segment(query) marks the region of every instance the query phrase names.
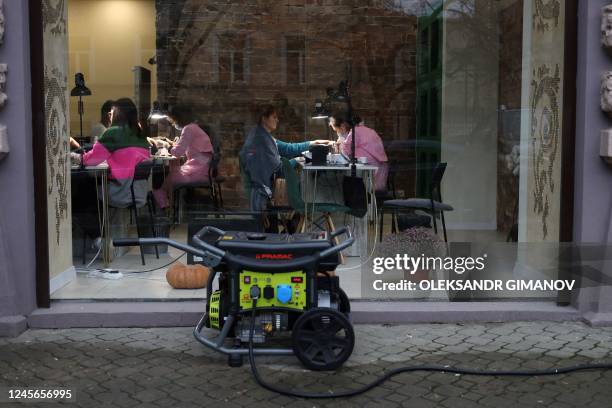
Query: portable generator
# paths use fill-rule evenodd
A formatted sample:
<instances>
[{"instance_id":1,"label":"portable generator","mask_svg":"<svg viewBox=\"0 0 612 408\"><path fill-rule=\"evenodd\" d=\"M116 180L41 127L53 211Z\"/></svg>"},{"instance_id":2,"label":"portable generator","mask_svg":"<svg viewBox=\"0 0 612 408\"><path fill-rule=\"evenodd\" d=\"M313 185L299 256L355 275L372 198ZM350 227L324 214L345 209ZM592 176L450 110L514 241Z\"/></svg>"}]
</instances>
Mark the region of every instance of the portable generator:
<instances>
[{"instance_id":1,"label":"portable generator","mask_svg":"<svg viewBox=\"0 0 612 408\"><path fill-rule=\"evenodd\" d=\"M207 285L206 311L194 329L194 337L204 345L227 355L229 366L241 366L243 357L249 353L246 343L266 343L270 338L291 336L291 348L259 347L250 351L256 355L286 355L295 354L305 367L314 370L332 370L341 366L351 355L354 345L354 330L349 320L350 304L347 296L339 285L339 278L333 274L339 262L339 253L353 244L354 240L348 226L332 232L316 232L291 235L226 231L206 225L191 240L197 247L183 244L166 238L114 239L114 246L166 244L193 254L195 260L211 269ZM204 327L220 331L214 338L203 334ZM205 241L204 236L210 237L212 233L215 237L211 243ZM214 281L218 275L218 288L213 290ZM335 243L340 236L346 237L340 244Z\"/></svg>"}]
</instances>

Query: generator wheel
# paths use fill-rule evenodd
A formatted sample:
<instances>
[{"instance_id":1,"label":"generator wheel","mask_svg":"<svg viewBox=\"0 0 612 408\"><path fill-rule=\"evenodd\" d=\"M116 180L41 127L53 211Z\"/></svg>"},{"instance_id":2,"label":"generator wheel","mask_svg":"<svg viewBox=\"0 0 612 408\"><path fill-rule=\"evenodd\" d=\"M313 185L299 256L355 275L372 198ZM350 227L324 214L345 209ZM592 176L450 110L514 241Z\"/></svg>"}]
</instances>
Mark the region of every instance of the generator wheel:
<instances>
[{"instance_id":1,"label":"generator wheel","mask_svg":"<svg viewBox=\"0 0 612 408\"><path fill-rule=\"evenodd\" d=\"M318 371L333 370L341 366L350 356L353 350L355 338L353 327L343 313L330 308L314 308L301 315L294 324L292 334L293 351L302 364L309 369Z\"/></svg>"},{"instance_id":2,"label":"generator wheel","mask_svg":"<svg viewBox=\"0 0 612 408\"><path fill-rule=\"evenodd\" d=\"M348 297L346 293L340 288L339 287L336 293L338 304L338 310L342 313L348 316L349 315L351 310L350 307L350 302Z\"/></svg>"}]
</instances>

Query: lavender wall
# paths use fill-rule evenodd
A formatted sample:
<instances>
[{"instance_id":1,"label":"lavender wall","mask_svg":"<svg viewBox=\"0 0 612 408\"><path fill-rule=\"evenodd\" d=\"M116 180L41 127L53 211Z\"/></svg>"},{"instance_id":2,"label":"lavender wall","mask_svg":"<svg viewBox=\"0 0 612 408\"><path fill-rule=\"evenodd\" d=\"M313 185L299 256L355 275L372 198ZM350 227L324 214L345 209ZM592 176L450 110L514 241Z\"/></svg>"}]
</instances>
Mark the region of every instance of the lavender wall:
<instances>
[{"instance_id":1,"label":"lavender wall","mask_svg":"<svg viewBox=\"0 0 612 408\"><path fill-rule=\"evenodd\" d=\"M14 315L27 315L36 307L35 290L35 266L34 251L35 247L34 226L34 196L32 162L32 144L29 47L28 2L23 0L4 0L4 9L6 28L4 43L0 48L0 62L8 62L7 91L9 100L4 109L0 111L0 123L7 124L11 151L0 164L0 230L3 235L0 239L4 244L9 256L5 259L0 259L0 281L8 285L0 292L0 317Z\"/></svg>"},{"instance_id":2,"label":"lavender wall","mask_svg":"<svg viewBox=\"0 0 612 408\"><path fill-rule=\"evenodd\" d=\"M579 1L577 92L575 166L574 242L612 242L612 167L604 163L599 157L600 130L612 127L612 119L608 118L600 109L600 76L602 71L612 70L612 56L607 55L600 43L601 8L611 2L608 0Z\"/></svg>"}]
</instances>

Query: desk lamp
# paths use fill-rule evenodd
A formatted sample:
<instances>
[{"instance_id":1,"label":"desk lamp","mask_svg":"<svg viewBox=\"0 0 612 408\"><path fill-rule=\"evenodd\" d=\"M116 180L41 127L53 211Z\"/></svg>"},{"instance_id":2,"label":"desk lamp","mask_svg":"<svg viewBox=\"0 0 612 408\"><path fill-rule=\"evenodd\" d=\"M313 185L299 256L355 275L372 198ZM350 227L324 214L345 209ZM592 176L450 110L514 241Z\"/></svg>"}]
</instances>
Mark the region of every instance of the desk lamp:
<instances>
[{"instance_id":1,"label":"desk lamp","mask_svg":"<svg viewBox=\"0 0 612 408\"><path fill-rule=\"evenodd\" d=\"M352 174L354 178L356 170L355 165L357 161L355 157L355 128L351 98L350 93L350 85L348 80L342 80L339 84L337 89L327 88L327 96L324 101L318 100L315 101L315 108L312 115L312 119L322 119L330 117L330 111L329 107L332 101L342 102L347 104L347 115L351 123L351 132L352 136L351 145L351 154Z\"/></svg>"},{"instance_id":2,"label":"desk lamp","mask_svg":"<svg viewBox=\"0 0 612 408\"><path fill-rule=\"evenodd\" d=\"M167 118L167 114L161 109L160 104L158 101L154 101L149 115L147 119L151 122L159 121L158 120Z\"/></svg>"},{"instance_id":3,"label":"desk lamp","mask_svg":"<svg viewBox=\"0 0 612 408\"><path fill-rule=\"evenodd\" d=\"M90 89L85 86L85 81L83 73L75 73L75 87L71 91L70 96L78 96L78 111L80 119L80 138L83 139L83 122L84 108L82 98L84 96L88 96L92 95Z\"/></svg>"}]
</instances>

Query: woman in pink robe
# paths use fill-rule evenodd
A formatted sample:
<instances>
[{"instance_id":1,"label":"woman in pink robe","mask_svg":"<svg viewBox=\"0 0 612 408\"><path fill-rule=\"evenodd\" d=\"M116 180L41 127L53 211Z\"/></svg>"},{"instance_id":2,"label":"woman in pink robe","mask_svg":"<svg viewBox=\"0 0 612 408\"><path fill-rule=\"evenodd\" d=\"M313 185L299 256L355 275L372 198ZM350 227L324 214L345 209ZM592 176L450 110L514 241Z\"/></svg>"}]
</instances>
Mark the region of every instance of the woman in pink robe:
<instances>
[{"instance_id":1,"label":"woman in pink robe","mask_svg":"<svg viewBox=\"0 0 612 408\"><path fill-rule=\"evenodd\" d=\"M178 141L170 151L173 156L178 157L186 156L187 160L182 166L173 166L170 173L166 178L160 189L154 190L154 196L159 207L164 208L169 207L169 196L172 192L174 185L182 183L201 182L205 182L209 181L209 166L213 153L213 147L210 138L207 133L203 131L195 121L191 108L187 106L178 105L172 108L169 116L169 120L177 129L181 129L181 135Z\"/></svg>"},{"instance_id":2,"label":"woman in pink robe","mask_svg":"<svg viewBox=\"0 0 612 408\"><path fill-rule=\"evenodd\" d=\"M388 160L381 138L374 130L360 123L355 125L355 132L357 136L355 140L355 158L366 157L369 164L379 167L375 173L375 187L376 191L381 191L386 189L386 185L388 173ZM350 121L342 115L336 114L330 118L330 125L337 134L340 151L347 157L351 157L352 134Z\"/></svg>"}]
</instances>

